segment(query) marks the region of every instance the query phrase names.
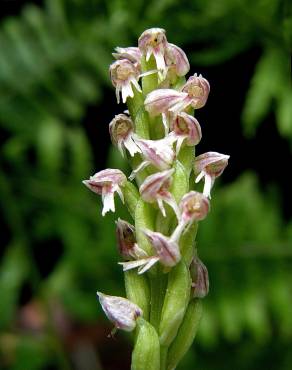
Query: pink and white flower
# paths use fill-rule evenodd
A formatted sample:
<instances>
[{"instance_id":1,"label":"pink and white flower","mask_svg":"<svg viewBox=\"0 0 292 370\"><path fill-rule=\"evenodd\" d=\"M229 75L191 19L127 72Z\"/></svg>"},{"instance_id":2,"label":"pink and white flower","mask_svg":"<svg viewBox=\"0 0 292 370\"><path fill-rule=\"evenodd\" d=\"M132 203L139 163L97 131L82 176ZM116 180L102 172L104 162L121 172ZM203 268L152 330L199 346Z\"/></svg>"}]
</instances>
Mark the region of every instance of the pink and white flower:
<instances>
[{"instance_id":1,"label":"pink and white flower","mask_svg":"<svg viewBox=\"0 0 292 370\"><path fill-rule=\"evenodd\" d=\"M172 108L180 105L184 108L185 104L184 102L186 98L187 100L188 94L171 89L158 89L154 90L147 95L145 101L144 100L145 109L151 116L155 117L162 113L166 113Z\"/></svg>"},{"instance_id":2,"label":"pink and white flower","mask_svg":"<svg viewBox=\"0 0 292 370\"><path fill-rule=\"evenodd\" d=\"M178 91L170 89L158 89L153 91L148 94L144 102L146 111L148 111L150 115L155 116L163 113L165 114L169 113L175 116L180 112L185 110L190 106L196 109L200 108L204 106L207 100L209 94L210 86L207 80L200 75L199 76L195 75L190 77L186 83L182 88L182 91Z\"/></svg>"},{"instance_id":3,"label":"pink and white flower","mask_svg":"<svg viewBox=\"0 0 292 370\"><path fill-rule=\"evenodd\" d=\"M210 85L208 81L200 75L194 74L194 76L190 76L186 83L182 88L182 92L186 92L188 94L189 102L192 107L196 109L202 108L206 103L210 90Z\"/></svg>"},{"instance_id":4,"label":"pink and white flower","mask_svg":"<svg viewBox=\"0 0 292 370\"><path fill-rule=\"evenodd\" d=\"M142 274L151 268L155 264L159 261L163 266L168 267L172 267L176 265L180 260L181 256L178 244L174 241L160 233L156 232L146 229L142 230L150 242L156 254L147 258L137 259L136 261L132 261L120 263L123 267L123 272L134 268L138 268L138 274Z\"/></svg>"},{"instance_id":5,"label":"pink and white flower","mask_svg":"<svg viewBox=\"0 0 292 370\"><path fill-rule=\"evenodd\" d=\"M158 72L159 79L162 80L165 78L166 69L165 56L165 51L168 44L166 39L165 30L160 28L152 28L144 31L141 35L138 40L138 44L139 48L146 58L148 62L152 54L155 59Z\"/></svg>"},{"instance_id":6,"label":"pink and white flower","mask_svg":"<svg viewBox=\"0 0 292 370\"><path fill-rule=\"evenodd\" d=\"M142 163L134 170L132 172L129 178L132 180L138 172L142 170L151 164L159 170L164 170L170 168L175 158L175 154L172 146L175 139L172 137L167 137L163 139L157 140L150 140L142 139L135 135L134 141L140 149L143 159Z\"/></svg>"},{"instance_id":7,"label":"pink and white flower","mask_svg":"<svg viewBox=\"0 0 292 370\"><path fill-rule=\"evenodd\" d=\"M144 234L146 235L150 242L156 254L159 258L161 264L167 267L172 267L176 265L180 261L181 257L179 246L176 242L158 232L156 232L146 229L148 230L143 230Z\"/></svg>"},{"instance_id":8,"label":"pink and white flower","mask_svg":"<svg viewBox=\"0 0 292 370\"><path fill-rule=\"evenodd\" d=\"M166 202L174 211L178 219L180 219L180 212L176 203L175 199L169 191L172 179L172 175L175 169L171 169L160 172L156 173L147 177L142 184L139 189L142 199L147 202L152 203L158 202L157 203L164 217L166 217L166 214L163 202Z\"/></svg>"},{"instance_id":9,"label":"pink and white flower","mask_svg":"<svg viewBox=\"0 0 292 370\"><path fill-rule=\"evenodd\" d=\"M97 295L102 308L109 320L114 324L116 329L121 329L126 331L130 331L134 330L136 326L136 322L139 317L143 315L143 312L141 308L129 300L122 297L112 296L97 292Z\"/></svg>"},{"instance_id":10,"label":"pink and white flower","mask_svg":"<svg viewBox=\"0 0 292 370\"><path fill-rule=\"evenodd\" d=\"M103 206L102 214L103 216L109 211L115 212L114 193L117 192L121 199L123 203L124 201L123 194L121 189L127 181L126 177L120 170L116 169L107 169L99 172L92 176L91 176L89 180L84 180L83 183L87 187L94 192L102 196Z\"/></svg>"},{"instance_id":11,"label":"pink and white flower","mask_svg":"<svg viewBox=\"0 0 292 370\"><path fill-rule=\"evenodd\" d=\"M216 152L207 152L196 157L194 165L194 171L197 176L195 182L198 183L203 177L205 181L204 185L203 194L207 197L211 198L210 193L213 185L216 178L222 174L228 163L230 156L226 155Z\"/></svg>"},{"instance_id":12,"label":"pink and white flower","mask_svg":"<svg viewBox=\"0 0 292 370\"><path fill-rule=\"evenodd\" d=\"M208 198L201 193L196 191L191 191L184 195L181 200L179 204L180 216L178 224L171 237L171 239L178 242L179 239L183 231L194 222L202 220L206 217L209 211L210 207L210 203Z\"/></svg>"},{"instance_id":13,"label":"pink and white flower","mask_svg":"<svg viewBox=\"0 0 292 370\"><path fill-rule=\"evenodd\" d=\"M176 141L176 156L179 153L182 143L185 142L187 146L192 146L197 145L200 141L202 137L201 128L199 122L192 116L184 112L180 112L171 122L171 127L172 131L169 135L173 137Z\"/></svg>"},{"instance_id":14,"label":"pink and white flower","mask_svg":"<svg viewBox=\"0 0 292 370\"><path fill-rule=\"evenodd\" d=\"M114 118L109 125L109 130L111 138L113 144L117 146L123 157L125 147L129 152L132 157L137 153L141 153L140 149L137 145L134 140L134 125L130 117L124 114L117 114Z\"/></svg>"},{"instance_id":15,"label":"pink and white flower","mask_svg":"<svg viewBox=\"0 0 292 370\"><path fill-rule=\"evenodd\" d=\"M140 71L138 67L130 61L126 59L122 59L116 61L110 65L110 72L111 80L113 85L116 89L116 94L117 102L120 103L120 92L121 94L123 103L126 103L128 97L133 98L134 94L132 84L138 90L136 91L142 92L141 88L138 82L140 73Z\"/></svg>"}]
</instances>

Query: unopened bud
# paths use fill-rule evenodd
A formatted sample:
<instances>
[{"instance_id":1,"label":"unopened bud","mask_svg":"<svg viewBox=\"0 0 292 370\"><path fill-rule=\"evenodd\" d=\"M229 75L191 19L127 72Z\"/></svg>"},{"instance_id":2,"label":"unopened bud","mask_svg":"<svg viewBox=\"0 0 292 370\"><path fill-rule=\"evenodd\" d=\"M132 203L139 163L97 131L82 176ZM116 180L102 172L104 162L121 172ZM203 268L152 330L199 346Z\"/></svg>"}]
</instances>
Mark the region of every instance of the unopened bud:
<instances>
[{"instance_id":1,"label":"unopened bud","mask_svg":"<svg viewBox=\"0 0 292 370\"><path fill-rule=\"evenodd\" d=\"M106 295L100 292L96 292L103 310L110 321L112 321L117 329L121 329L127 331L131 331L135 329L138 317L142 316L143 312L137 305L126 299L121 297L113 296Z\"/></svg>"},{"instance_id":2,"label":"unopened bud","mask_svg":"<svg viewBox=\"0 0 292 370\"><path fill-rule=\"evenodd\" d=\"M138 246L137 242L136 244L135 230L134 226L127 222L120 219L116 223L116 232L118 245L118 249L121 255L125 260L132 259L139 259L149 257L144 250Z\"/></svg>"},{"instance_id":3,"label":"unopened bud","mask_svg":"<svg viewBox=\"0 0 292 370\"><path fill-rule=\"evenodd\" d=\"M204 264L198 257L194 257L191 263L190 268L190 272L192 280L192 289L191 287L192 293L192 297L195 298L203 298L208 294L209 290L209 277L207 268Z\"/></svg>"},{"instance_id":4,"label":"unopened bud","mask_svg":"<svg viewBox=\"0 0 292 370\"><path fill-rule=\"evenodd\" d=\"M133 251L136 241L135 234L135 230L134 226L127 222L119 218L117 222L116 223L116 230L118 249L120 254L126 259L127 259L132 256Z\"/></svg>"}]
</instances>

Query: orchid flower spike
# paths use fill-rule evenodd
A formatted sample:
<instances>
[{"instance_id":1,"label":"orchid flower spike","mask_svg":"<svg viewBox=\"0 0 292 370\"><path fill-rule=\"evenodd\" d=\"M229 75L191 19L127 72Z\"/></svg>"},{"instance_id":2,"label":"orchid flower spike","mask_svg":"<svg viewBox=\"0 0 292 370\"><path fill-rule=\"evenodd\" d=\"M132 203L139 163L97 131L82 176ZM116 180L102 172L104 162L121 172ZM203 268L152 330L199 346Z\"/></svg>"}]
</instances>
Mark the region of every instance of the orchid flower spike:
<instances>
[{"instance_id":1,"label":"orchid flower spike","mask_svg":"<svg viewBox=\"0 0 292 370\"><path fill-rule=\"evenodd\" d=\"M197 176L195 182L197 183L204 177L205 181L204 185L203 194L207 197L211 198L210 192L216 178L222 174L228 163L229 155L226 155L215 152L207 152L196 157L194 164L194 171Z\"/></svg>"},{"instance_id":2,"label":"orchid flower spike","mask_svg":"<svg viewBox=\"0 0 292 370\"><path fill-rule=\"evenodd\" d=\"M192 116L184 112L180 112L173 120L171 126L172 131L169 135L175 138L177 142L176 147L176 155L178 155L182 144L185 140L186 146L192 146L197 145L200 141L202 136L201 129L199 122Z\"/></svg>"},{"instance_id":3,"label":"orchid flower spike","mask_svg":"<svg viewBox=\"0 0 292 370\"><path fill-rule=\"evenodd\" d=\"M156 232L146 229L142 230L146 236L149 240L156 254L147 258L137 259L139 260L120 263L123 267L123 272L138 267L138 274L142 274L151 268L155 264L159 261L163 266L168 267L172 267L180 261L181 257L179 247L177 243L173 241L169 238L158 232Z\"/></svg>"},{"instance_id":4,"label":"orchid flower spike","mask_svg":"<svg viewBox=\"0 0 292 370\"><path fill-rule=\"evenodd\" d=\"M99 172L92 176L91 176L89 180L84 180L83 183L87 187L94 192L102 196L103 206L102 214L103 216L109 211L115 212L114 193L117 192L121 199L123 203L124 201L123 194L121 189L127 181L126 177L120 170L116 169L107 169Z\"/></svg>"},{"instance_id":5,"label":"orchid flower spike","mask_svg":"<svg viewBox=\"0 0 292 370\"><path fill-rule=\"evenodd\" d=\"M141 35L138 40L138 44L139 48L146 58L148 62L152 54L155 59L158 72L159 80L162 81L165 77L166 70L165 57L165 52L168 44L165 33L165 30L160 28L152 28L144 31Z\"/></svg>"},{"instance_id":6,"label":"orchid flower spike","mask_svg":"<svg viewBox=\"0 0 292 370\"><path fill-rule=\"evenodd\" d=\"M129 178L131 181L135 177L137 173L145 168L151 164L159 170L165 170L170 168L175 158L175 154L172 147L175 140L175 138L169 136L159 140L148 140L142 139L135 135L134 139L136 144L140 149L140 151L144 160L142 162L135 170L133 170Z\"/></svg>"},{"instance_id":7,"label":"orchid flower spike","mask_svg":"<svg viewBox=\"0 0 292 370\"><path fill-rule=\"evenodd\" d=\"M166 202L174 211L178 219L180 219L180 212L173 196L168 190L171 184L172 176L174 169L170 169L160 172L156 173L147 177L142 184L139 189L142 199L147 202L152 203L158 202L157 203L164 217L166 217L166 213L164 207L163 202Z\"/></svg>"},{"instance_id":8,"label":"orchid flower spike","mask_svg":"<svg viewBox=\"0 0 292 370\"><path fill-rule=\"evenodd\" d=\"M192 281L191 288L192 286L192 297L195 298L203 298L208 294L209 290L209 277L207 268L203 262L197 257L194 257L190 265L190 273Z\"/></svg>"},{"instance_id":9,"label":"orchid flower spike","mask_svg":"<svg viewBox=\"0 0 292 370\"><path fill-rule=\"evenodd\" d=\"M116 222L116 232L118 248L120 255L126 260L143 258L147 257L146 252L141 248L140 248L136 242L135 227L129 223L119 218Z\"/></svg>"},{"instance_id":10,"label":"orchid flower spike","mask_svg":"<svg viewBox=\"0 0 292 370\"><path fill-rule=\"evenodd\" d=\"M119 60L122 59L126 59L128 60L137 66L140 67L142 54L139 48L137 47L128 47L124 48L120 47L116 47L115 50L116 52L111 54L113 55L115 59Z\"/></svg>"},{"instance_id":11,"label":"orchid flower spike","mask_svg":"<svg viewBox=\"0 0 292 370\"><path fill-rule=\"evenodd\" d=\"M96 292L103 310L110 321L114 324L116 329L121 329L125 331L130 331L134 330L136 326L136 322L139 317L143 315L143 312L140 307L135 304L127 299L120 297L107 295L100 292Z\"/></svg>"},{"instance_id":12,"label":"orchid flower spike","mask_svg":"<svg viewBox=\"0 0 292 370\"><path fill-rule=\"evenodd\" d=\"M179 239L182 233L185 229L187 227L193 223L205 219L209 211L210 205L208 198L201 193L196 191L191 191L184 195L181 200L179 206L181 216L179 220L178 224L176 228L171 236L171 240L178 242Z\"/></svg>"},{"instance_id":13,"label":"orchid flower spike","mask_svg":"<svg viewBox=\"0 0 292 370\"><path fill-rule=\"evenodd\" d=\"M111 138L113 144L117 146L123 157L124 157L124 147L128 150L131 156L133 156L137 153L141 153L141 151L133 139L134 129L134 125L130 117L124 114L117 114L114 118L109 125L109 130Z\"/></svg>"},{"instance_id":14,"label":"orchid flower spike","mask_svg":"<svg viewBox=\"0 0 292 370\"><path fill-rule=\"evenodd\" d=\"M130 61L126 59L122 59L116 61L110 65L110 72L111 80L113 85L116 89L116 94L117 102L120 103L120 92L121 94L123 103L126 103L128 97L133 98L134 94L132 86L132 83L137 90L137 91L142 92L141 88L138 82L140 71L138 67Z\"/></svg>"}]
</instances>

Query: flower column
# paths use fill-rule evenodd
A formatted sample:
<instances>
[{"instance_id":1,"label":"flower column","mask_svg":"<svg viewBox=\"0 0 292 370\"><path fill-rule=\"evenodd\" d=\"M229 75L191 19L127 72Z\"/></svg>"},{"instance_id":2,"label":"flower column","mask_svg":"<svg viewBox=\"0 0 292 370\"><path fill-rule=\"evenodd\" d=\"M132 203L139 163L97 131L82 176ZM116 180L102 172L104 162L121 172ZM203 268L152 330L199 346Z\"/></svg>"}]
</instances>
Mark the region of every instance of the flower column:
<instances>
[{"instance_id":1,"label":"flower column","mask_svg":"<svg viewBox=\"0 0 292 370\"><path fill-rule=\"evenodd\" d=\"M115 88L118 104L121 96L123 103L127 103L129 114L118 114L108 126L112 141L133 168L128 180L119 169L107 169L98 173L83 182L89 189L102 196L103 206L102 215L115 210L114 196L116 192L128 208L134 224L117 219L117 244L122 259L119 263L124 270L127 299L97 293L101 305L108 318L114 323L114 329L136 330L131 369L136 370L170 370L175 368L193 342L202 313L201 300L209 291L208 269L199 258L195 246L195 241L198 223L206 217L210 208L210 194L215 180L224 170L228 162L229 156L214 152L204 153L195 158L195 147L202 138L200 123L193 117L194 110L205 106L210 89L209 82L200 75L195 74L186 81L185 76L189 70L189 63L185 54L178 46L168 43L164 29L155 28L144 31L138 41L138 47L117 48L113 56L117 59L110 67L110 77ZM195 190L196 184L204 178L203 194Z\"/></svg>"}]
</instances>

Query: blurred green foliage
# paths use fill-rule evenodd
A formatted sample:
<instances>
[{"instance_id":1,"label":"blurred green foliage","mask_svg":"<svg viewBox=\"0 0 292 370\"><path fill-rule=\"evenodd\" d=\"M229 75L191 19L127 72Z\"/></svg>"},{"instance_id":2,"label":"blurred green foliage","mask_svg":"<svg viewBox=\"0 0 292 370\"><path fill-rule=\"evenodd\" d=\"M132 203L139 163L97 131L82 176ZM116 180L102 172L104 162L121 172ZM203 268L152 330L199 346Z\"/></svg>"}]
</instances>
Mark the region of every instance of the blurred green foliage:
<instances>
[{"instance_id":1,"label":"blurred green foliage","mask_svg":"<svg viewBox=\"0 0 292 370\"><path fill-rule=\"evenodd\" d=\"M2 169L0 174L1 206L6 227L11 235L0 262L0 349L0 367L14 369L42 369L50 365L62 370L71 368L60 334L48 319L41 335L19 328L20 295L24 285L30 286L33 297L42 302L45 315L52 315L51 302L60 301L71 320L82 325L95 325L101 313L96 303L95 290L102 290L110 294L123 295L122 273L115 263L118 257L115 249L114 214L102 219L99 215L98 200L82 188L81 180L94 172L92 149L81 122L89 104L98 103L102 98L103 90L109 83L107 68L112 59L110 53L115 46L132 45L143 30L156 24L167 29L168 39L182 47L196 43L201 46L190 55L191 62L203 66L219 64L255 46L262 51L246 96L242 119L244 132L252 136L270 111L274 110L279 133L292 141L292 94L290 82L289 57L291 46L292 14L286 1L260 0L187 1L165 0L155 1L47 0L43 9L27 4L19 17L4 19L0 29L0 123L6 136L1 152ZM292 246L292 224L285 224L277 201L277 191L260 192L255 173L245 173L230 185L215 190L210 217L200 226L198 243L201 257L208 266L211 279L211 291L205 303L205 313L198 338L200 351L190 353L181 369L193 368L192 361L198 362L202 369L226 369L225 365L199 356L208 352L229 354L225 343L238 344L237 358L229 366L241 369L260 369L260 365L249 360L248 353L262 353L263 347L281 343L284 355L274 369L285 370L291 369L291 359L284 350L292 337L292 277L291 268ZM54 245L61 255L53 269L46 277L42 275L35 258L44 249ZM123 167L114 148L110 150L108 166ZM119 204L118 215L123 218L129 217Z\"/></svg>"}]
</instances>

